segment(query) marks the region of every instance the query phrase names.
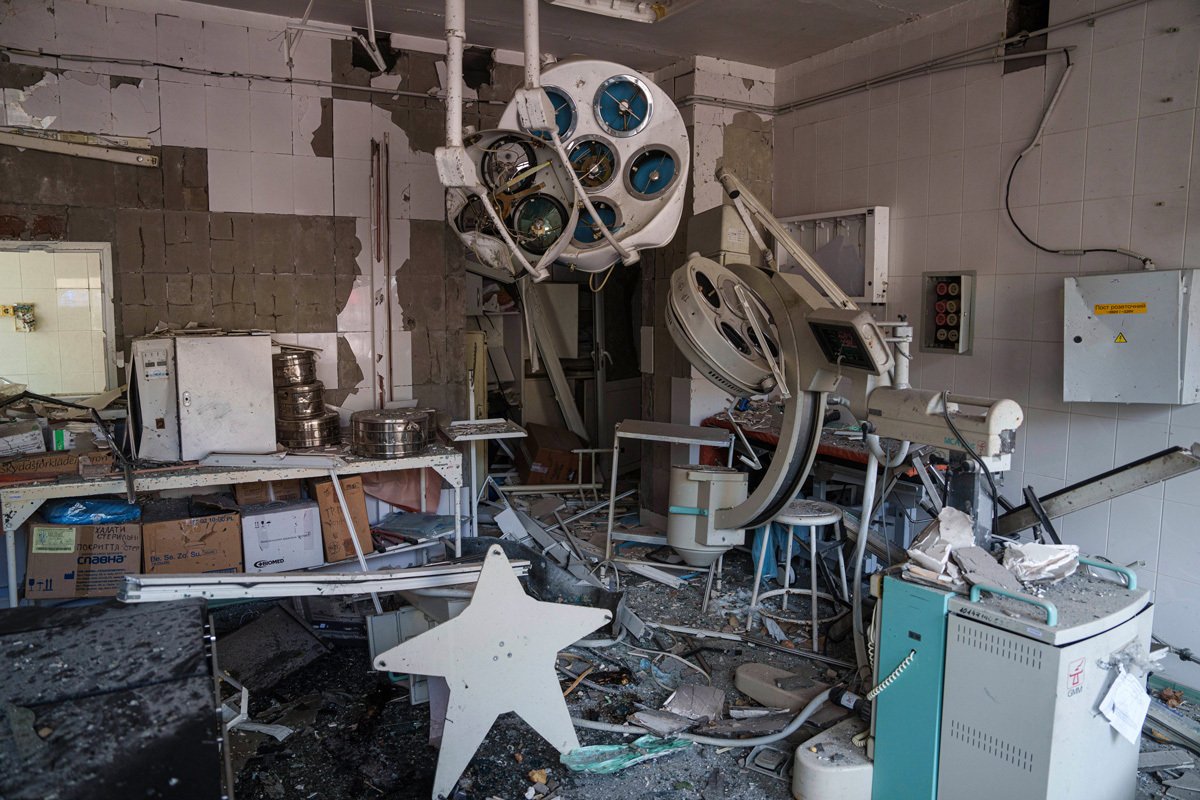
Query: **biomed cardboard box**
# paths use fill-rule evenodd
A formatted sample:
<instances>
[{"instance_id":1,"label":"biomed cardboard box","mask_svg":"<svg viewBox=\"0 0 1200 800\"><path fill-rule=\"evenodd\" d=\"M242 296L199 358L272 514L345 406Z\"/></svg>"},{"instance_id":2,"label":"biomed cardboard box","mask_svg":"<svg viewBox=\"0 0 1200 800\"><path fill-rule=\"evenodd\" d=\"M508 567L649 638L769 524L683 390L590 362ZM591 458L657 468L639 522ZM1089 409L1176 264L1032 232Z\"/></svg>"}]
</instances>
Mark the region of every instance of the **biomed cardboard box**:
<instances>
[{"instance_id":1,"label":"biomed cardboard box","mask_svg":"<svg viewBox=\"0 0 1200 800\"><path fill-rule=\"evenodd\" d=\"M310 501L287 503L273 503L242 508L242 538L246 572L280 572L317 566L323 563L319 512L317 503Z\"/></svg>"},{"instance_id":2,"label":"biomed cardboard box","mask_svg":"<svg viewBox=\"0 0 1200 800\"><path fill-rule=\"evenodd\" d=\"M351 537L331 479L314 480L310 488L319 508L325 560L333 562L356 557ZM358 535L358 540L364 554L374 552L362 479L359 475L339 480L351 517Z\"/></svg>"},{"instance_id":3,"label":"biomed cardboard box","mask_svg":"<svg viewBox=\"0 0 1200 800\"><path fill-rule=\"evenodd\" d=\"M142 519L143 549L143 572L148 573L182 573L241 572L243 568L241 519L238 512L181 500L149 504L145 506Z\"/></svg>"},{"instance_id":4,"label":"biomed cardboard box","mask_svg":"<svg viewBox=\"0 0 1200 800\"><path fill-rule=\"evenodd\" d=\"M139 523L96 525L58 525L36 520L29 524L29 549L24 596L29 599L114 597L121 585L125 575L138 573L141 565L141 527Z\"/></svg>"}]
</instances>

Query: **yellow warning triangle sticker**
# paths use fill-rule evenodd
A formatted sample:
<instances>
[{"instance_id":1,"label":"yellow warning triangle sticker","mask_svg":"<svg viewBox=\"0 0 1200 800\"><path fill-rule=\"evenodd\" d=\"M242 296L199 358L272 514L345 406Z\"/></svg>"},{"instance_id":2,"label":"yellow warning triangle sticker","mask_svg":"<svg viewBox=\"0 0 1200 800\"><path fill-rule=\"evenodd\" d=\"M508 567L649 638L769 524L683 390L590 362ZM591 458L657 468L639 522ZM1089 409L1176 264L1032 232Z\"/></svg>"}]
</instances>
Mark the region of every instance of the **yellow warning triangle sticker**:
<instances>
[{"instance_id":1,"label":"yellow warning triangle sticker","mask_svg":"<svg viewBox=\"0 0 1200 800\"><path fill-rule=\"evenodd\" d=\"M1114 343L1127 343L1127 340L1123 332L1119 332L1114 341Z\"/></svg>"}]
</instances>

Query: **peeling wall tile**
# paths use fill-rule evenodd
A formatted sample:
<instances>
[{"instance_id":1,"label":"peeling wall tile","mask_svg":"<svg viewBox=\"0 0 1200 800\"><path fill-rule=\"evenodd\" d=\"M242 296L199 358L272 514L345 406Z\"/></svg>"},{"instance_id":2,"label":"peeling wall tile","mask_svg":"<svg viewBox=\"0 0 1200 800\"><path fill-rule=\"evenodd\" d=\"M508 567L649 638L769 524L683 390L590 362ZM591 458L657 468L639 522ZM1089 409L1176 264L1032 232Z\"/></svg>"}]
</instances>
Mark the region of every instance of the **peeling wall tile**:
<instances>
[{"instance_id":1,"label":"peeling wall tile","mask_svg":"<svg viewBox=\"0 0 1200 800\"><path fill-rule=\"evenodd\" d=\"M333 120L333 156L342 159L369 159L371 155L371 106L367 103L335 99L332 100Z\"/></svg>"},{"instance_id":2,"label":"peeling wall tile","mask_svg":"<svg viewBox=\"0 0 1200 800\"><path fill-rule=\"evenodd\" d=\"M407 133L404 129L397 125L390 111L376 104L371 104L370 132L372 137L381 141L386 134L388 138L390 160L394 163L404 163L414 159L414 154L411 149Z\"/></svg>"},{"instance_id":3,"label":"peeling wall tile","mask_svg":"<svg viewBox=\"0 0 1200 800\"><path fill-rule=\"evenodd\" d=\"M459 403L461 374L463 313L461 250L447 244L443 195L430 152L443 141L441 106L419 98L331 99L329 88L267 83L249 80L80 62L60 72L32 72L6 92L26 124L37 122L90 131L149 137L162 148L162 170L153 172L61 157L44 165L40 156L22 152L19 169L57 177L53 182L17 183L23 206L0 207L0 236L59 238L67 234L114 242L114 267L124 287L118 317L122 343L166 318L230 326L263 325L301 337L336 338L337 384L349 405L366 408L388 394ZM134 55L189 67L287 74L276 32L60 0L82 19L99 13L88 32L105 54ZM373 262L370 247L369 157L371 137L389 139L393 184L400 184L389 223L391 262ZM434 55L405 53L398 71L373 83L418 92L440 85ZM297 53L296 76L327 78L334 72L331 42L310 37ZM419 276L410 282L397 277L409 260L412 218L422 220ZM422 355L421 375L414 375L413 336L439 352ZM17 73L15 64L0 65L0 86ZM22 14L37 12L38 0L18 0ZM47 36L56 21L43 5ZM63 30L83 30L80 22L66 20ZM520 70L513 67L505 79L519 80Z\"/></svg>"},{"instance_id":4,"label":"peeling wall tile","mask_svg":"<svg viewBox=\"0 0 1200 800\"><path fill-rule=\"evenodd\" d=\"M153 144L161 144L160 132L161 124L159 104L159 84L157 80L148 78L120 80L114 76L109 82L114 86L111 90L112 124L113 133L124 136L138 136L151 138Z\"/></svg>"},{"instance_id":5,"label":"peeling wall tile","mask_svg":"<svg viewBox=\"0 0 1200 800\"><path fill-rule=\"evenodd\" d=\"M317 155L313 146L314 133L322 124L322 98L293 94L291 98L292 148L293 155L312 156Z\"/></svg>"},{"instance_id":6,"label":"peeling wall tile","mask_svg":"<svg viewBox=\"0 0 1200 800\"><path fill-rule=\"evenodd\" d=\"M304 333L296 335L295 343L302 346L320 348L321 352L316 355L316 367L317 379L321 381L327 389L339 389L338 378L338 351L339 345L337 332L320 332L318 333Z\"/></svg>"},{"instance_id":7,"label":"peeling wall tile","mask_svg":"<svg viewBox=\"0 0 1200 800\"><path fill-rule=\"evenodd\" d=\"M373 383L372 375L370 334L349 332L338 335L339 388L370 388Z\"/></svg>"},{"instance_id":8,"label":"peeling wall tile","mask_svg":"<svg viewBox=\"0 0 1200 800\"><path fill-rule=\"evenodd\" d=\"M53 127L61 114L61 109L57 75L48 72L39 82L27 89L5 88L3 92L4 103L6 108L7 124L17 126L44 128Z\"/></svg>"},{"instance_id":9,"label":"peeling wall tile","mask_svg":"<svg viewBox=\"0 0 1200 800\"><path fill-rule=\"evenodd\" d=\"M58 87L61 114L53 127L64 130L92 133L112 133L112 116L111 93L108 77L104 74L72 72L63 72L60 77Z\"/></svg>"},{"instance_id":10,"label":"peeling wall tile","mask_svg":"<svg viewBox=\"0 0 1200 800\"><path fill-rule=\"evenodd\" d=\"M337 329L341 332L371 332L373 304L371 289L368 280L362 277L357 277L351 280L353 287L345 304L338 313Z\"/></svg>"}]
</instances>

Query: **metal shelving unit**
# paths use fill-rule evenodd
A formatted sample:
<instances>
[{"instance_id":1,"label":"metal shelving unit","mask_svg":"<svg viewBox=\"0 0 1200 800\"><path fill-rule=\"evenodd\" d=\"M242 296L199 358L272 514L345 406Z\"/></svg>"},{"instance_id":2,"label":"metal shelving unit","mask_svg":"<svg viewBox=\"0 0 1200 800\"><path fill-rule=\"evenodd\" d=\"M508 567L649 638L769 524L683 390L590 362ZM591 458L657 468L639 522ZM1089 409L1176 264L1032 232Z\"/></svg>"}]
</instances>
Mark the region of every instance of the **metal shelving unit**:
<instances>
[{"instance_id":1,"label":"metal shelving unit","mask_svg":"<svg viewBox=\"0 0 1200 800\"><path fill-rule=\"evenodd\" d=\"M16 532L48 499L126 493L126 482L122 476L90 480L75 478L43 483L11 484L0 487L0 513L2 517L6 551L9 608L18 606L18 586L16 548ZM327 466L299 467L265 466L248 467L220 467L182 466L174 469L134 472L133 487L136 493L292 479L328 478L332 470ZM461 552L462 523L460 514L463 483L463 457L457 450L441 445L430 445L419 455L393 459L364 459L338 454L342 463L331 468L340 476L382 471L433 468L455 491L455 553Z\"/></svg>"}]
</instances>

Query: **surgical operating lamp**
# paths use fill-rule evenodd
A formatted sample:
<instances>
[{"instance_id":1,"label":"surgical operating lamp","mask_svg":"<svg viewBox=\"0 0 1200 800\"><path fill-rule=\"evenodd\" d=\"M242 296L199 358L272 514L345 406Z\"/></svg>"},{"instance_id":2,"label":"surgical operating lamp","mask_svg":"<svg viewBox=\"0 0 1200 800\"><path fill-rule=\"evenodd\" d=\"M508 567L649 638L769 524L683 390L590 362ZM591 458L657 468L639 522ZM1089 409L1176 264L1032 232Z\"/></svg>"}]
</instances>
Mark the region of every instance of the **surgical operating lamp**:
<instances>
[{"instance_id":1,"label":"surgical operating lamp","mask_svg":"<svg viewBox=\"0 0 1200 800\"><path fill-rule=\"evenodd\" d=\"M870 312L858 308L733 173L721 168L717 177L749 229L760 223L793 258L804 272L793 274L736 263L722 265L694 253L671 277L666 320L672 339L691 364L713 384L740 398L777 391L784 406L776 454L753 492L741 504L717 510L712 523L716 529L754 528L768 524L800 491L816 456L828 398L835 393L849 400L849 408L860 420L869 452L863 496L862 521L855 554L854 615L856 649L860 670L868 668L862 621L862 573L879 465L897 467L906 457L910 444L926 444L969 455L991 487L990 471L1008 468L1023 412L1013 400L959 396L944 390L917 389L908 385L910 327L890 324L901 335L889 337ZM889 456L880 444L883 437L900 442Z\"/></svg>"}]
</instances>

